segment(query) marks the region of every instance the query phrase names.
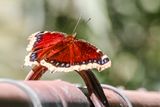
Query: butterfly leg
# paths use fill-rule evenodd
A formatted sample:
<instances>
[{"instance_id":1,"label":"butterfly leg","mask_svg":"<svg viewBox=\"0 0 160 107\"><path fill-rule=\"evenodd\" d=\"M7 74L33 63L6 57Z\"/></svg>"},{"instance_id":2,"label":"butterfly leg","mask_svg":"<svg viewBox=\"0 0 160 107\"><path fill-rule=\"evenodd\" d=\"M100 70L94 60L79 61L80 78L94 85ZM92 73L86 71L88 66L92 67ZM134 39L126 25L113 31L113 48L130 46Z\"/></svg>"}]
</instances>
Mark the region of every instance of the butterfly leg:
<instances>
[{"instance_id":1,"label":"butterfly leg","mask_svg":"<svg viewBox=\"0 0 160 107\"><path fill-rule=\"evenodd\" d=\"M100 107L110 107L109 103L100 84L99 82L92 71L90 70L84 70L82 71L77 71L81 76L83 79L87 87L88 91L88 93L90 97L92 100L92 101L96 101L94 100L95 96L94 98L93 95L94 93L95 95L101 103L102 104L98 104L102 106ZM95 103L94 105L96 105Z\"/></svg>"}]
</instances>

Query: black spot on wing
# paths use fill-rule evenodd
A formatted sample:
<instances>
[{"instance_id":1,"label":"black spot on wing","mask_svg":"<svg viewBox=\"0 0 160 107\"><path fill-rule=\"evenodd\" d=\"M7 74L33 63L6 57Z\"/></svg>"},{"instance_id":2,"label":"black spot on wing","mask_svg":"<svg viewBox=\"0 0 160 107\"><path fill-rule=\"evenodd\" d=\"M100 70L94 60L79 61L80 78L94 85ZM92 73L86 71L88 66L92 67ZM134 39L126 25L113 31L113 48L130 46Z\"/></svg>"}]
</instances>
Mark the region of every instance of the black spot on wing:
<instances>
[{"instance_id":1,"label":"black spot on wing","mask_svg":"<svg viewBox=\"0 0 160 107\"><path fill-rule=\"evenodd\" d=\"M105 64L109 62L109 58L105 58L101 60L101 65Z\"/></svg>"},{"instance_id":2,"label":"black spot on wing","mask_svg":"<svg viewBox=\"0 0 160 107\"><path fill-rule=\"evenodd\" d=\"M70 64L65 62L60 62L53 60L49 61L46 61L56 67L62 67L66 68L70 67Z\"/></svg>"},{"instance_id":3,"label":"black spot on wing","mask_svg":"<svg viewBox=\"0 0 160 107\"><path fill-rule=\"evenodd\" d=\"M34 44L35 45L40 41L41 41L42 38L44 34L44 31L40 31L42 32L38 32L35 36L36 38L36 40Z\"/></svg>"},{"instance_id":4,"label":"black spot on wing","mask_svg":"<svg viewBox=\"0 0 160 107\"><path fill-rule=\"evenodd\" d=\"M109 62L109 58L106 58L102 59L92 59L85 61L80 62L78 63L73 64L75 65L80 65L92 63L96 63L100 65L103 65Z\"/></svg>"},{"instance_id":5,"label":"black spot on wing","mask_svg":"<svg viewBox=\"0 0 160 107\"><path fill-rule=\"evenodd\" d=\"M38 53L35 52L31 53L30 57L30 61L35 61L37 58L37 54Z\"/></svg>"}]
</instances>

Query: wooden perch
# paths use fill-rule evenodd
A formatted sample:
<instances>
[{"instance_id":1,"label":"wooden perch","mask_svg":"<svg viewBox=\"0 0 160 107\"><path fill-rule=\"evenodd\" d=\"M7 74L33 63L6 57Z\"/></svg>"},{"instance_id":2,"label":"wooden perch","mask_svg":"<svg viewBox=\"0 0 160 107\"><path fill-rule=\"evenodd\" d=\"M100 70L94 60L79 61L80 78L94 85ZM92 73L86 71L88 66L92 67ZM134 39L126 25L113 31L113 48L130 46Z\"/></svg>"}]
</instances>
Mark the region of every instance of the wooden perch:
<instances>
[{"instance_id":1,"label":"wooden perch","mask_svg":"<svg viewBox=\"0 0 160 107\"><path fill-rule=\"evenodd\" d=\"M82 92L79 88L75 87L75 85L59 80L56 80L54 81L17 81L18 83L29 86L28 90L34 92L43 107L89 107L90 103L87 98ZM33 107L33 105L29 95L21 88L16 85L12 85L15 83L7 83L0 81L0 107ZM128 98L134 107L160 107L160 93L158 92L138 91L134 91L124 90L126 91L122 91ZM125 103L119 95L118 95L114 92L108 89L104 89L104 91L107 96L107 98L112 107L117 107L124 104ZM36 106L39 107L41 106Z\"/></svg>"}]
</instances>

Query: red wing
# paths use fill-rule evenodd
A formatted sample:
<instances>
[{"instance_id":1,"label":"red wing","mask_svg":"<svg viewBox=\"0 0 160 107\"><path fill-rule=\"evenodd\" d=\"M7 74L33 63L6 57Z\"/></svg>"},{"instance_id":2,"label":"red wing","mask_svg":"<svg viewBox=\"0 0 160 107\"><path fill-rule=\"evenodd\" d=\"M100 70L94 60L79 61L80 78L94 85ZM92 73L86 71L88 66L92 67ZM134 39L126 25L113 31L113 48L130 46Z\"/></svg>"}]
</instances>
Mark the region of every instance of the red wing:
<instances>
[{"instance_id":1,"label":"red wing","mask_svg":"<svg viewBox=\"0 0 160 107\"><path fill-rule=\"evenodd\" d=\"M69 47L66 47L62 49L57 53L51 56L46 59L46 62L51 64L56 67L70 67L70 58Z\"/></svg>"},{"instance_id":2,"label":"red wing","mask_svg":"<svg viewBox=\"0 0 160 107\"><path fill-rule=\"evenodd\" d=\"M103 53L101 51L97 52L98 49L94 46L90 44L87 42L79 40L75 40L74 45L74 50L73 48L74 52L74 57L75 55L74 60L75 63L79 63L86 62L86 63L90 61L88 60L100 60L103 55Z\"/></svg>"},{"instance_id":3,"label":"red wing","mask_svg":"<svg viewBox=\"0 0 160 107\"><path fill-rule=\"evenodd\" d=\"M64 39L64 40L56 44L55 47L50 50L46 57L45 61L48 63L52 64L53 66L60 67L69 67L70 65L70 50L69 48L70 44L70 40L66 39Z\"/></svg>"},{"instance_id":4,"label":"red wing","mask_svg":"<svg viewBox=\"0 0 160 107\"><path fill-rule=\"evenodd\" d=\"M39 32L35 34L31 35L30 40L30 42L27 48L28 51L32 51L28 54L30 55L27 55L25 61L25 65L32 65L28 63L32 62L31 63L35 61L39 62L42 59L55 47L56 47L58 43L62 41L65 37L65 34L58 32L50 32L46 31L48 32ZM60 51L59 50L56 50L52 53L56 53Z\"/></svg>"},{"instance_id":5,"label":"red wing","mask_svg":"<svg viewBox=\"0 0 160 107\"><path fill-rule=\"evenodd\" d=\"M48 47L49 46L54 45L59 42L63 40L65 37L66 36L62 33L58 32L41 32L37 33L34 37L35 37L35 41L32 48L32 51L39 49Z\"/></svg>"}]
</instances>

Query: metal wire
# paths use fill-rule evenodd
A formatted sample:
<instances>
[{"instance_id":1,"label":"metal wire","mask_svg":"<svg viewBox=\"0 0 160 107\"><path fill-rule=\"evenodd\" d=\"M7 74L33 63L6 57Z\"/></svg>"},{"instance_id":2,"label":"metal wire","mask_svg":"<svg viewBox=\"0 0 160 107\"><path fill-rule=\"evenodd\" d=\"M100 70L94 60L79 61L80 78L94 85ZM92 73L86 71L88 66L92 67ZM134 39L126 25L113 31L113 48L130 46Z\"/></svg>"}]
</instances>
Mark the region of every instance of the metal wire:
<instances>
[{"instance_id":1,"label":"metal wire","mask_svg":"<svg viewBox=\"0 0 160 107\"><path fill-rule=\"evenodd\" d=\"M102 88L111 90L116 93L120 96L121 96L121 97L126 103L128 107L132 107L132 104L131 103L124 93L120 90L119 89L109 85L103 84L102 83Z\"/></svg>"},{"instance_id":2,"label":"metal wire","mask_svg":"<svg viewBox=\"0 0 160 107\"><path fill-rule=\"evenodd\" d=\"M21 82L15 80L5 79L0 79L0 83L6 83L11 84L16 86L25 92L30 99L34 107L42 107L41 101L40 100L36 93L27 85Z\"/></svg>"}]
</instances>

